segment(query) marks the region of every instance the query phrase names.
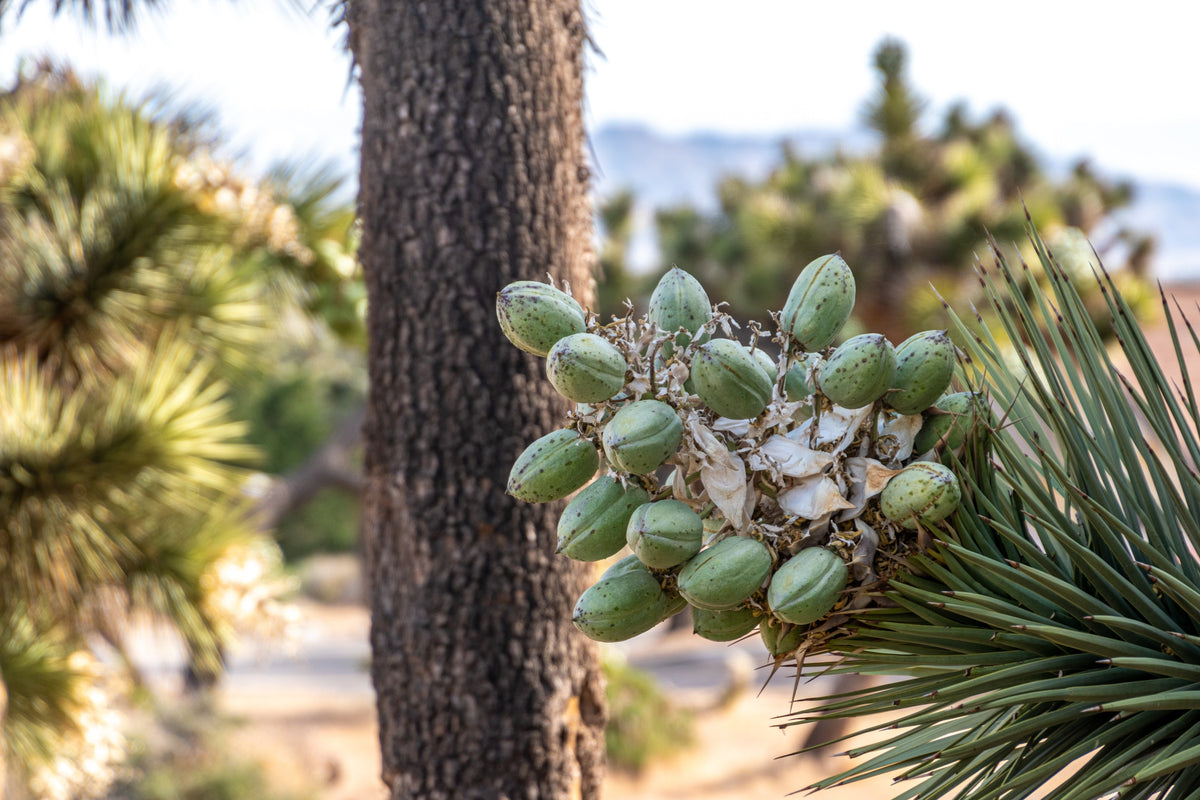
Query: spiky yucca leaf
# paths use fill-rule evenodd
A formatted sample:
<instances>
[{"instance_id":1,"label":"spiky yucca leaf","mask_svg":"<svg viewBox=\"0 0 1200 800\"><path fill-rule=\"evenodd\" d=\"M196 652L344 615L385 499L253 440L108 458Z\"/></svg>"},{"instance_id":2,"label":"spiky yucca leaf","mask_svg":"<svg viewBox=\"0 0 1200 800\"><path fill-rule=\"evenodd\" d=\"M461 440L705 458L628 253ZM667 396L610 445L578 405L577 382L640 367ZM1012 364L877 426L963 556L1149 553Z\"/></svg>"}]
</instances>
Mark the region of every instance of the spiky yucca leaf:
<instances>
[{"instance_id":1,"label":"spiky yucca leaf","mask_svg":"<svg viewBox=\"0 0 1200 800\"><path fill-rule=\"evenodd\" d=\"M1151 350L1128 306L1107 276L1098 276L1127 365L1115 365L1069 279L1034 232L1031 237L1050 288L1017 292L1019 274L1000 256L980 276L1002 330L996 334L955 320L969 351L968 379L986 390L1003 419L987 438L991 449L966 452L955 466L969 488L963 507L932 549L911 560L911 572L888 589L897 607L865 614L855 633L840 643L845 656L833 671L906 676L900 680L845 697L826 698L788 724L830 717L888 716L871 729L894 731L849 751L860 763L816 786L827 786L883 773L913 780L898 798L954 797L975 800L1013 800L1037 794L1050 800L1085 800L1117 793L1124 798L1190 798L1200 791L1200 571L1195 555L1200 544L1200 478L1194 465L1200 461L1200 412L1192 390L1171 386ZM1173 326L1174 355L1187 381L1185 351L1200 344L1192 334L1185 343ZM1001 339L1026 344L1012 353L996 344Z\"/></svg>"},{"instance_id":2,"label":"spiky yucca leaf","mask_svg":"<svg viewBox=\"0 0 1200 800\"><path fill-rule=\"evenodd\" d=\"M113 379L88 380L71 389L55 383L32 355L9 348L0 352L0 523L0 538L6 557L0 565L0 598L12 603L36 599L72 603L86 587L119 581L124 564L142 550L141 542L157 536L163 519L210 512L212 502L238 494L243 474L230 463L252 457L254 451L239 442L242 426L229 420L223 385L213 380L181 338L164 335L154 357L132 373Z\"/></svg>"},{"instance_id":3,"label":"spiky yucca leaf","mask_svg":"<svg viewBox=\"0 0 1200 800\"><path fill-rule=\"evenodd\" d=\"M111 769L122 757L122 739L108 701L111 691L103 671L87 649L86 642L66 625L31 606L15 606L0 610L0 670L8 694L2 728L2 747L11 775L34 789L33 796L64 796L62 789L73 789L69 796L89 796L90 787L104 786L112 779Z\"/></svg>"}]
</instances>

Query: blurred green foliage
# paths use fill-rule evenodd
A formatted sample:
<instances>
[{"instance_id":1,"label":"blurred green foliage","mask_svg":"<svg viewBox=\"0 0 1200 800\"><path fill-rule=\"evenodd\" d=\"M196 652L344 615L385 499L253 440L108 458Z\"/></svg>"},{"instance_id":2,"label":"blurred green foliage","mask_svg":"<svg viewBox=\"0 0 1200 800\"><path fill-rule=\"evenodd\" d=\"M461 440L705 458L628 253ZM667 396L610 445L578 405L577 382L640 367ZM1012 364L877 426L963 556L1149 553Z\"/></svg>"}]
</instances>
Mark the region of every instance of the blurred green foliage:
<instances>
[{"instance_id":1,"label":"blurred green foliage","mask_svg":"<svg viewBox=\"0 0 1200 800\"><path fill-rule=\"evenodd\" d=\"M358 498L343 491L331 488L322 490L310 499L303 508L290 512L283 517L275 531L276 539L287 562L293 563L313 555L324 553L350 553L356 551L358 542L359 510Z\"/></svg>"},{"instance_id":2,"label":"blurred green foliage","mask_svg":"<svg viewBox=\"0 0 1200 800\"><path fill-rule=\"evenodd\" d=\"M248 423L247 441L259 448L263 455L259 468L270 474L283 475L304 463L364 401L363 376L366 370L360 359L340 348L327 346L314 352L301 363L263 376L259 381L235 391L235 414ZM337 488L328 488L319 492L301 507L284 515L275 529L275 537L287 562L293 562L313 554L353 552L356 548L359 516L357 497Z\"/></svg>"},{"instance_id":3,"label":"blurred green foliage","mask_svg":"<svg viewBox=\"0 0 1200 800\"><path fill-rule=\"evenodd\" d=\"M665 696L652 675L611 657L602 663L607 685L608 722L605 730L606 750L610 764L620 769L638 771L651 761L669 756L691 746L695 739L693 715L688 711L677 707Z\"/></svg>"},{"instance_id":4,"label":"blurred green foliage","mask_svg":"<svg viewBox=\"0 0 1200 800\"><path fill-rule=\"evenodd\" d=\"M977 253L987 253L989 233L1007 250L1015 248L1035 267L1024 278L1038 280L1037 259L1027 252L1025 229L1030 219L1057 251L1070 251L1085 298L1103 325L1103 302L1087 267L1098 262L1086 243L1094 238L1108 270L1116 275L1124 293L1142 311L1154 304L1146 274L1154 242L1143 233L1111 226L1111 213L1131 202L1132 185L1103 179L1085 160L1075 164L1063 179L1055 179L1021 140L1004 110L973 122L962 104L950 108L932 131L926 129L925 102L907 80L905 47L890 39L880 44L873 59L879 87L863 108L863 120L877 136L878 147L860 155L841 152L813 159L785 147L780 165L760 182L729 176L716 188L720 209L709 215L688 206L658 210L656 222L663 267L651 276L631 276L624 259L633 204L628 194L617 195L601 206L600 219L607 238L602 250L601 315L619 313L625 296L642 303L666 268L675 263L700 279L714 301L727 301L735 318L765 320L766 309L778 309L800 269L816 256L839 251L853 269L858 285L857 322L846 329L882 332L897 342L920 329L949 327L930 284L958 309L980 295L974 269Z\"/></svg>"},{"instance_id":5,"label":"blurred green foliage","mask_svg":"<svg viewBox=\"0 0 1200 800\"><path fill-rule=\"evenodd\" d=\"M219 675L226 644L239 624L270 626L277 603L269 588L279 552L255 530L244 489L252 467L293 462L326 431L337 409L360 397L353 359L328 354L361 343L363 310L352 212L327 173L280 170L265 180L249 180L217 156L219 138L209 122L160 95L133 101L53 64L24 65L13 86L0 90L0 509L0 637L0 671L8 694L2 739L11 780L41 793L101 785L118 755L108 705L115 695L91 653L91 642L101 638L123 655L126 621L138 615L168 624L182 637L194 675ZM249 426L245 416L263 385L286 385L316 353L340 369L294 384L280 427L265 410ZM251 432L267 448L260 452L247 440Z\"/></svg>"}]
</instances>

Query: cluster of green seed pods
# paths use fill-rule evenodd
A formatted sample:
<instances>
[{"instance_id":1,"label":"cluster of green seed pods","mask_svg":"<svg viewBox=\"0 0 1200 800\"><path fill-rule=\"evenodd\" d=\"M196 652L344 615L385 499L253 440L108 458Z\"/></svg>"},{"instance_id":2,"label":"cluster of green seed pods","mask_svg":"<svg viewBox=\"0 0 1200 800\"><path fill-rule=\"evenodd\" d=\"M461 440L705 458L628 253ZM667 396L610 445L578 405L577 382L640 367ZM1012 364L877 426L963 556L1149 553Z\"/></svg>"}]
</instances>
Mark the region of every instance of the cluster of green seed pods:
<instances>
[{"instance_id":1,"label":"cluster of green seed pods","mask_svg":"<svg viewBox=\"0 0 1200 800\"><path fill-rule=\"evenodd\" d=\"M777 659L810 647L874 597L907 550L920 545L914 532L951 523L963 493L955 474L938 458L961 447L989 422L984 397L968 392L951 392L958 354L946 330L922 331L895 346L880 334L863 333L840 340L854 309L856 286L850 266L837 254L816 258L799 273L771 333L756 325L741 327L712 304L702 284L679 267L667 271L651 295L647 316L600 321L565 292L549 284L521 281L505 287L496 298L500 329L517 348L545 359L546 378L571 405L565 426L538 439L515 458L507 489L518 500L546 503L573 495L558 521L558 553L581 562L614 562L579 599L574 611L575 626L592 639L609 643L638 635L688 607L696 634L711 641L730 642L758 630L768 653Z\"/></svg>"}]
</instances>

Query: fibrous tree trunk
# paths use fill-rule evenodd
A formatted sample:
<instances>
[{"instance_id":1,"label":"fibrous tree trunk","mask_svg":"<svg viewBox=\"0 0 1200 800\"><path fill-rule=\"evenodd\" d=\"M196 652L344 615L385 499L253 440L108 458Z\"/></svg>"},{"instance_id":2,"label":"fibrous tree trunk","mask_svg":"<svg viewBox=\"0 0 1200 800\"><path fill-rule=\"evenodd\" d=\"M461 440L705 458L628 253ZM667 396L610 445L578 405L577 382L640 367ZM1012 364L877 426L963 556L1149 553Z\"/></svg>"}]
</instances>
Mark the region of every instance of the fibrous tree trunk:
<instances>
[{"instance_id":1,"label":"fibrous tree trunk","mask_svg":"<svg viewBox=\"0 0 1200 800\"><path fill-rule=\"evenodd\" d=\"M541 361L512 347L499 332L494 309L497 290L517 279L567 278L577 293L590 289L591 229L582 110L584 22L577 2L566 0L440 0L436 2L351 1L347 16L364 99L359 207L364 231L360 251L368 287L370 391L365 426L363 531L372 599L372 671L377 694L384 780L393 798L595 798L603 767L603 696L596 652L569 624L573 602L585 585L583 572L555 555L554 524L562 504L527 505L505 494L508 470L525 445L558 426L564 403L549 392Z\"/></svg>"}]
</instances>

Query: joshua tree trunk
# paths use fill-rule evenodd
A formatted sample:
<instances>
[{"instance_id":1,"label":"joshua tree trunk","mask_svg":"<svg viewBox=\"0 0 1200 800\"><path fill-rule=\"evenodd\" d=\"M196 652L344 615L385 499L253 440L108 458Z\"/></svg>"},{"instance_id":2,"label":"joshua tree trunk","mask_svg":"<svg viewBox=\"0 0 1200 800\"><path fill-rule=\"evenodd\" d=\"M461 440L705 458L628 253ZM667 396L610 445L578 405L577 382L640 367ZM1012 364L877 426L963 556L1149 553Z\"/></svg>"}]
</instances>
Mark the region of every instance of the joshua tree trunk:
<instances>
[{"instance_id":1,"label":"joshua tree trunk","mask_svg":"<svg viewBox=\"0 0 1200 800\"><path fill-rule=\"evenodd\" d=\"M578 290L590 291L591 229L582 117L584 22L576 0L444 0L434 3L353 0L349 7L351 44L361 76L364 104L360 201L363 235L360 251L369 290L369 398L365 423L364 532L372 601L373 678L377 693L384 780L394 798L595 798L602 771L604 699L595 650L570 625L571 607L584 585L582 573L555 555L554 521L561 505L523 505L504 494L508 470L526 444L555 428L563 407L548 391L541 362L506 343L493 311L497 291L509 281L557 275Z\"/></svg>"}]
</instances>

